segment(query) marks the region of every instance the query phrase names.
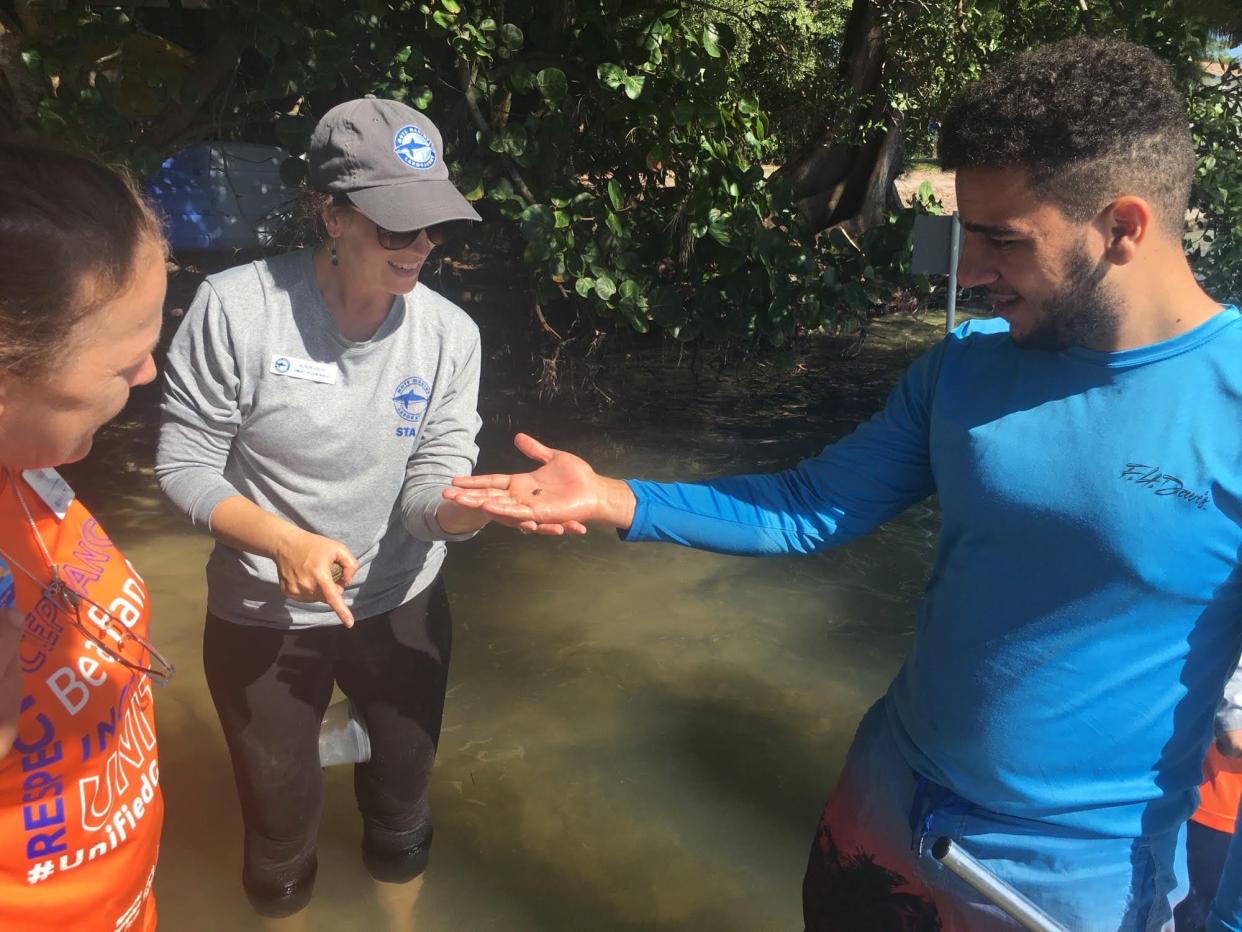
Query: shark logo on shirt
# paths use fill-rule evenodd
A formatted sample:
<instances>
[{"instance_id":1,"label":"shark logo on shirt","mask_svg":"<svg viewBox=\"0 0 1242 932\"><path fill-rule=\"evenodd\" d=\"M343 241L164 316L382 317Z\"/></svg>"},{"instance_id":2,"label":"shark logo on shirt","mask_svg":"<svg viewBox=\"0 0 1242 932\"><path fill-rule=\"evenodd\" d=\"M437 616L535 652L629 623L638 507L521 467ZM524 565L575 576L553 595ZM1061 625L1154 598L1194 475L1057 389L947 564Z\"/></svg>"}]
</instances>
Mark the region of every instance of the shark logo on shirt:
<instances>
[{"instance_id":1,"label":"shark logo on shirt","mask_svg":"<svg viewBox=\"0 0 1242 932\"><path fill-rule=\"evenodd\" d=\"M398 416L405 421L416 424L421 421L431 396L430 384L415 375L401 382L394 391L391 397L391 402Z\"/></svg>"},{"instance_id":2,"label":"shark logo on shirt","mask_svg":"<svg viewBox=\"0 0 1242 932\"><path fill-rule=\"evenodd\" d=\"M427 401L426 397L418 394L411 389L400 395L394 397L393 401L402 405L405 411L409 411L411 404L421 403Z\"/></svg>"}]
</instances>

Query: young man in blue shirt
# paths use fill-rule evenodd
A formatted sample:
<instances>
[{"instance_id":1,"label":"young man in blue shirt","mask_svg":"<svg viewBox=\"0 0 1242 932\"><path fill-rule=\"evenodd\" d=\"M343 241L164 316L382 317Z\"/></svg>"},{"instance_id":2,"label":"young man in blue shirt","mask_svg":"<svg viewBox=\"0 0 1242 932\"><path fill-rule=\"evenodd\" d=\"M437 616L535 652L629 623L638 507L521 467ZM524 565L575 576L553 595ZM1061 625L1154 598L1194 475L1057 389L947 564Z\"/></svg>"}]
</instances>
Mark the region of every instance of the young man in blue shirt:
<instances>
[{"instance_id":1,"label":"young man in blue shirt","mask_svg":"<svg viewBox=\"0 0 1242 932\"><path fill-rule=\"evenodd\" d=\"M527 475L465 477L446 495L530 532L582 532L590 521L619 528L626 540L655 540L738 554L806 553L846 543L933 493L941 499L943 526L909 657L886 694L865 716L819 826L803 887L807 929L1008 929L1014 923L926 854L935 838L947 836L1068 929L1154 932L1172 926L1172 908L1185 894L1184 822L1193 810L1216 703L1242 649L1242 318L1202 292L1182 251L1182 232L1195 160L1181 95L1167 66L1146 49L1118 41L1079 38L1029 51L964 89L946 114L940 136L942 162L957 173L958 204L966 234L958 281L990 290L998 320L966 323L909 368L881 412L844 439L785 473L671 484L601 478L581 459L519 435L518 447L543 465ZM1236 837L1207 928L1242 930L1242 843Z\"/></svg>"}]
</instances>

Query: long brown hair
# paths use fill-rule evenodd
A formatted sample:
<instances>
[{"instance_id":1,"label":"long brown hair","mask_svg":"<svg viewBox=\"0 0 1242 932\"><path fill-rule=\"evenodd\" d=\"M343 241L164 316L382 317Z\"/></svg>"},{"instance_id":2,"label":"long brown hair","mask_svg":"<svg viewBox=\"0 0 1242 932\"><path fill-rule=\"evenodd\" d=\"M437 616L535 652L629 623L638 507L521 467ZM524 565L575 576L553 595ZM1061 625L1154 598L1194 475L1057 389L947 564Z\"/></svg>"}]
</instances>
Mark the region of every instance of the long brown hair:
<instances>
[{"instance_id":1,"label":"long brown hair","mask_svg":"<svg viewBox=\"0 0 1242 932\"><path fill-rule=\"evenodd\" d=\"M0 141L0 370L27 378L44 374L67 345L75 324L114 298L134 279L140 254L148 244L167 250L158 218L131 180L109 167L88 158L30 142Z\"/></svg>"}]
</instances>

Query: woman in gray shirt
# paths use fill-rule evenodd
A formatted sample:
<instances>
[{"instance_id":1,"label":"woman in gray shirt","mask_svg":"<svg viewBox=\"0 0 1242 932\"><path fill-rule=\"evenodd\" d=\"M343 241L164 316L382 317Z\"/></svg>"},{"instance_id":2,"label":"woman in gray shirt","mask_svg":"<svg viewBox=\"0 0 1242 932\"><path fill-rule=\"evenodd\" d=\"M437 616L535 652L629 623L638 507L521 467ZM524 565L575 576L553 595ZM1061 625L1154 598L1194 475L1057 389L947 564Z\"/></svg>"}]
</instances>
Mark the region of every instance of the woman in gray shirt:
<instances>
[{"instance_id":1,"label":"woman in gray shirt","mask_svg":"<svg viewBox=\"0 0 1242 932\"><path fill-rule=\"evenodd\" d=\"M356 796L364 822L363 859L376 879L398 882L417 876L425 866L432 836L427 792L441 721L451 640L448 606L439 574L447 541L468 538L485 523L479 515L442 499L441 490L474 466L480 348L477 327L461 310L417 281L445 222L480 219L449 179L439 132L425 116L395 101L364 98L332 108L316 127L308 154L311 185L322 197L325 241L317 247L227 270L203 283L170 349L157 466L159 485L175 505L218 541L207 565L208 601L203 663L232 759L245 826L243 884L255 908L266 915L288 915L308 902L317 866L314 846L325 793L318 755L318 726L337 683L360 711L371 737L372 759L355 767Z\"/></svg>"}]
</instances>

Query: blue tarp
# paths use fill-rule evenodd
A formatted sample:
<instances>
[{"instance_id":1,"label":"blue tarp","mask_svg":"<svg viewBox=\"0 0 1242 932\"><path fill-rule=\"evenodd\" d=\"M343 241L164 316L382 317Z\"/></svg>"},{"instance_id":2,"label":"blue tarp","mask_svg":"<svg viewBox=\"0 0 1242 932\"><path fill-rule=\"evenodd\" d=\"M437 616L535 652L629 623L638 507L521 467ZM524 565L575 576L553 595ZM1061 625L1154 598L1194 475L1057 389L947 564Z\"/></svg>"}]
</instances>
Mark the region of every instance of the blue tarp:
<instances>
[{"instance_id":1,"label":"blue tarp","mask_svg":"<svg viewBox=\"0 0 1242 932\"><path fill-rule=\"evenodd\" d=\"M164 219L173 250L232 250L269 246L273 235L282 227L296 192L282 184L278 169L288 154L279 147L247 143L203 142L186 147L167 160L149 181L145 189Z\"/></svg>"}]
</instances>

